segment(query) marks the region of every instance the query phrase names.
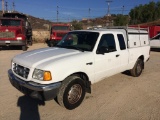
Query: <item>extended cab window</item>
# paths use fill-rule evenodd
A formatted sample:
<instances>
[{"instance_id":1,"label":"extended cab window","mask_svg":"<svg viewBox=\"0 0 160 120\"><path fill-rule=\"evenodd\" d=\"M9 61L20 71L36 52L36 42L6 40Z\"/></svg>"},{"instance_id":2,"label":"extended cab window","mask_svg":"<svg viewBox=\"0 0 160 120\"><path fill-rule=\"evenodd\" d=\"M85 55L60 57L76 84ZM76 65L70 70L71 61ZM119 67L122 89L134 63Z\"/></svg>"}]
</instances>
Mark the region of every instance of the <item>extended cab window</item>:
<instances>
[{"instance_id":1,"label":"extended cab window","mask_svg":"<svg viewBox=\"0 0 160 120\"><path fill-rule=\"evenodd\" d=\"M101 52L102 48L106 54L108 52L112 52L116 51L116 46L114 36L113 34L106 34L102 35L102 36L99 43L98 48L97 52L98 51L100 50Z\"/></svg>"},{"instance_id":2,"label":"extended cab window","mask_svg":"<svg viewBox=\"0 0 160 120\"><path fill-rule=\"evenodd\" d=\"M125 50L126 48L126 47L123 35L121 34L117 34L118 39L120 48L121 50Z\"/></svg>"}]
</instances>

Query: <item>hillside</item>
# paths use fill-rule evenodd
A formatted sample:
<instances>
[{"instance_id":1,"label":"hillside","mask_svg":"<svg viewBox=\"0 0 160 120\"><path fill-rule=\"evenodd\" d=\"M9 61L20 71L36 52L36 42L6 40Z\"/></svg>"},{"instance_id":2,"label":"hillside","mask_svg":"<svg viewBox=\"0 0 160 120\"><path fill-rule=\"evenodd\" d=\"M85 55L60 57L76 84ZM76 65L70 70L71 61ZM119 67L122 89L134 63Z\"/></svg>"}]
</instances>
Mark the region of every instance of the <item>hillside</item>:
<instances>
[{"instance_id":1,"label":"hillside","mask_svg":"<svg viewBox=\"0 0 160 120\"><path fill-rule=\"evenodd\" d=\"M49 25L53 24L52 23L51 21L43 19L37 18L32 16L28 16L28 18L30 22L33 29L49 29Z\"/></svg>"},{"instance_id":2,"label":"hillside","mask_svg":"<svg viewBox=\"0 0 160 120\"><path fill-rule=\"evenodd\" d=\"M83 25L88 25L95 26L99 25L106 26L113 26L113 22L115 18L115 16L105 16L97 18L86 20L88 19L84 20L86 19L82 20Z\"/></svg>"},{"instance_id":3,"label":"hillside","mask_svg":"<svg viewBox=\"0 0 160 120\"><path fill-rule=\"evenodd\" d=\"M85 28L88 26L93 26L98 25L107 26L105 25L113 26L113 23L116 18L115 14L114 16L105 16L93 19L87 20L89 19L85 19L81 21L83 24L84 27L85 25L84 29ZM49 29L49 25L50 25L54 22L52 22L48 20L37 18L33 16L27 15L33 29L40 29L47 30ZM140 24L138 25L160 25L160 20L157 20L152 22ZM0 11L0 17L2 17L2 11Z\"/></svg>"}]
</instances>

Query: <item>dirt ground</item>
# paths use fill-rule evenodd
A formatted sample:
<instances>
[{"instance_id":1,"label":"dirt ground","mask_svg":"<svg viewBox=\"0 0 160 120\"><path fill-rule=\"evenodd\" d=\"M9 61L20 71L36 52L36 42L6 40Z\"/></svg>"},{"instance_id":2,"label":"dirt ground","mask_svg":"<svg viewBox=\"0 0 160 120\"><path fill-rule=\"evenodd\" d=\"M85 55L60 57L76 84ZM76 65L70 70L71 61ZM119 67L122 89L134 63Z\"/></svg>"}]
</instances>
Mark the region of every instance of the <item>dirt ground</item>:
<instances>
[{"instance_id":1,"label":"dirt ground","mask_svg":"<svg viewBox=\"0 0 160 120\"><path fill-rule=\"evenodd\" d=\"M43 102L38 101L25 96L11 85L8 79L7 71L10 69L10 65L12 57L23 52L22 50L10 50L6 49L0 51L0 119L3 120L19 120L17 119L24 120L57 120L160 120L160 59L160 52L152 51L150 59L145 65L145 69L140 77L137 78L121 73L108 78L93 85L92 86L92 94L87 94L84 100L81 105L77 108L73 110L68 110L58 105L54 100ZM29 47L28 51L39 48L48 47L46 44L40 43L42 44L35 44Z\"/></svg>"}]
</instances>

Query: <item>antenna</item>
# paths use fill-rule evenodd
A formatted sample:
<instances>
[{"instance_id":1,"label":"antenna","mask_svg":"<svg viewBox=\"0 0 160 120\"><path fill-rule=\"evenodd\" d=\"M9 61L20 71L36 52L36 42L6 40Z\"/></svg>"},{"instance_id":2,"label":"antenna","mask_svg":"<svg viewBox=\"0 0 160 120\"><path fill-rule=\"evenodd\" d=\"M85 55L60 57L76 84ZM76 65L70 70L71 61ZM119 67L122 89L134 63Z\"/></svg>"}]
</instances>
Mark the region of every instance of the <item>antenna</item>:
<instances>
[{"instance_id":1,"label":"antenna","mask_svg":"<svg viewBox=\"0 0 160 120\"><path fill-rule=\"evenodd\" d=\"M112 1L113 0L109 0L105 1L108 3L108 11L107 16L110 16L110 4Z\"/></svg>"}]
</instances>

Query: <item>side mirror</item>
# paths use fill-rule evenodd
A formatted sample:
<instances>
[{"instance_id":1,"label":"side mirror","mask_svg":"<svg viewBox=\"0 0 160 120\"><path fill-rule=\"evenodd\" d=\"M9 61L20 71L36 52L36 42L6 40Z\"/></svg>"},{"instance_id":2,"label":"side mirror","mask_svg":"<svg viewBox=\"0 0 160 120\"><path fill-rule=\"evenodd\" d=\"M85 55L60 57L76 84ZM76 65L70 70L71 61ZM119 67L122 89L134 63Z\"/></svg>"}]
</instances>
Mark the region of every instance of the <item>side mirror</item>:
<instances>
[{"instance_id":1,"label":"side mirror","mask_svg":"<svg viewBox=\"0 0 160 120\"><path fill-rule=\"evenodd\" d=\"M109 52L109 51L108 47L103 46L99 48L98 47L97 54L103 54L104 56L104 54Z\"/></svg>"}]
</instances>

